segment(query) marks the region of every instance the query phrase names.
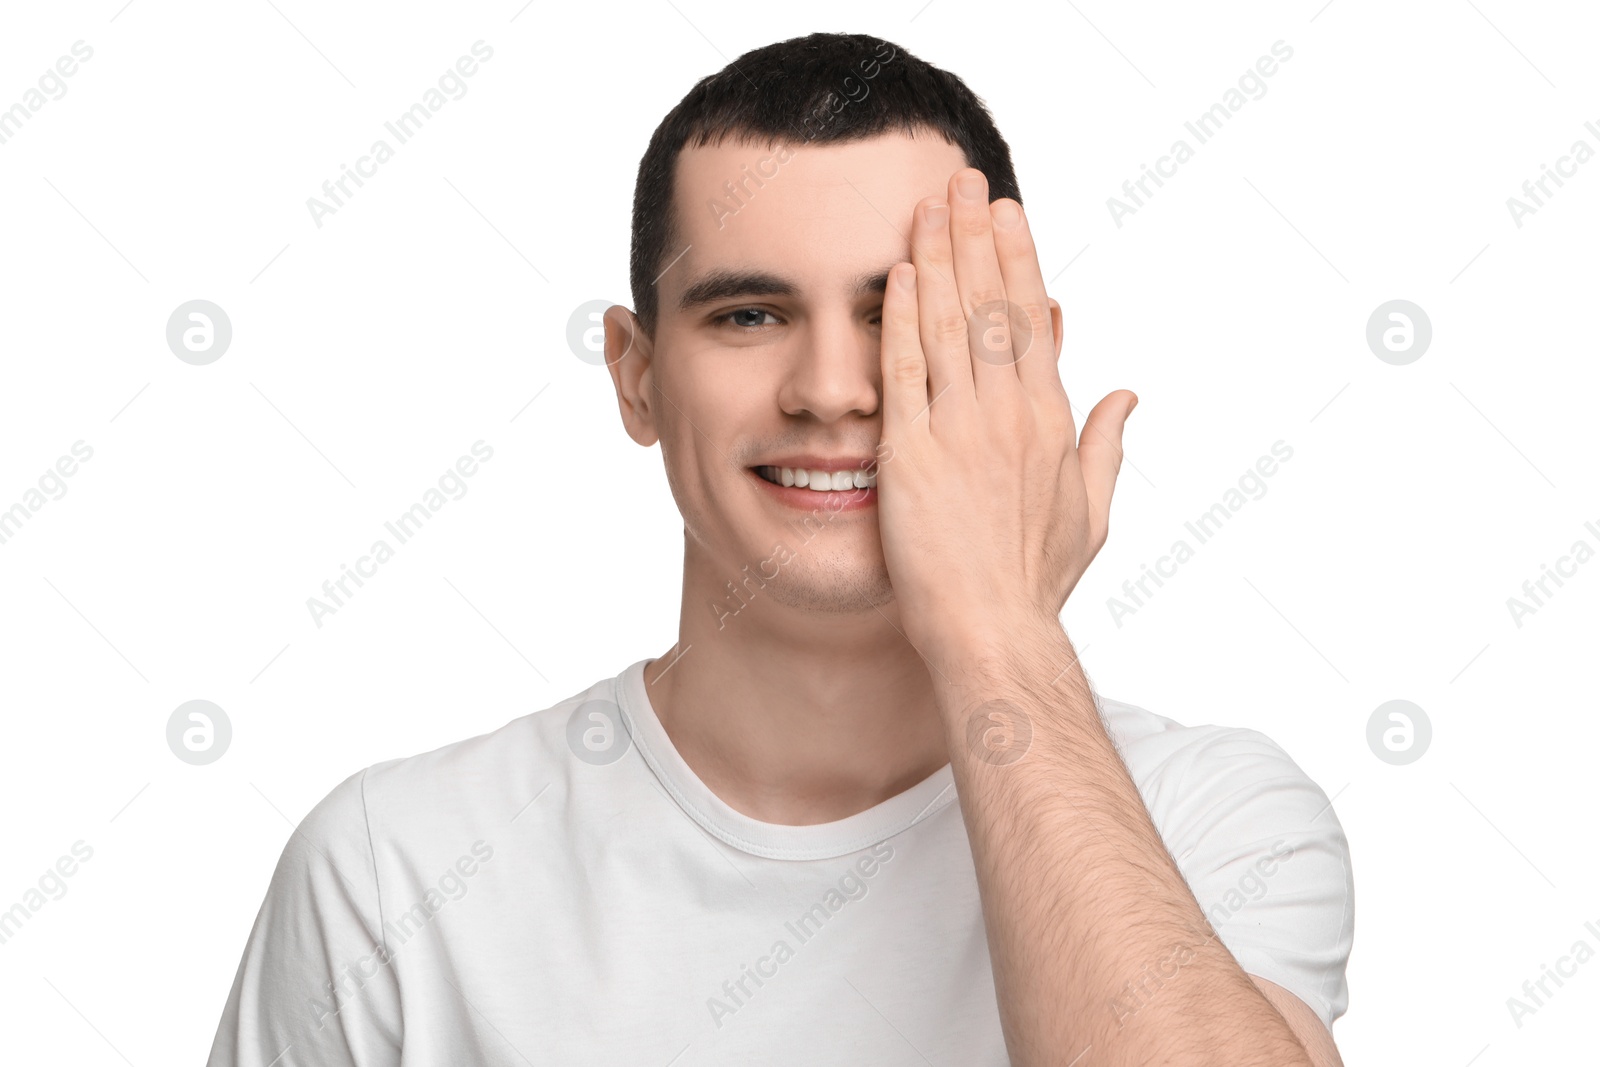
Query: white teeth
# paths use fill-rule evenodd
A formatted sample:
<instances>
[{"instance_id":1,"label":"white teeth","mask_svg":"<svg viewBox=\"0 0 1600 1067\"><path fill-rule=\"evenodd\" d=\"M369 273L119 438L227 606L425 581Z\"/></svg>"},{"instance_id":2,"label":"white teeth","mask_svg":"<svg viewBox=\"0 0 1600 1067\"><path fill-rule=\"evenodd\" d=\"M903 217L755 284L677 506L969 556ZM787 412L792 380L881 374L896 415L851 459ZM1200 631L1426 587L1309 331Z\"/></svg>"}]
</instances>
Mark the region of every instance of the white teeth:
<instances>
[{"instance_id":1,"label":"white teeth","mask_svg":"<svg viewBox=\"0 0 1600 1067\"><path fill-rule=\"evenodd\" d=\"M859 469L855 470L828 471L797 468L765 466L762 470L771 475L771 480L786 486L807 487L815 491L848 491L876 486L876 476Z\"/></svg>"}]
</instances>

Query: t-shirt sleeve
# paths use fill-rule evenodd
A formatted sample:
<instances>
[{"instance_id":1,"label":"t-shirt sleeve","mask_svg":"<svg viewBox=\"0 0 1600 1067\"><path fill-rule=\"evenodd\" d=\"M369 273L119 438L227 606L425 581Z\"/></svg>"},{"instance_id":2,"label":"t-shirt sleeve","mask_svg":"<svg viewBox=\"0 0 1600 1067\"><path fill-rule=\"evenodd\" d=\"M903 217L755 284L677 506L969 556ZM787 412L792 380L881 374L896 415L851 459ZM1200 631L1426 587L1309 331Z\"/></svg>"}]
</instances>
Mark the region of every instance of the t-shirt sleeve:
<instances>
[{"instance_id":1,"label":"t-shirt sleeve","mask_svg":"<svg viewBox=\"0 0 1600 1067\"><path fill-rule=\"evenodd\" d=\"M212 1067L396 1067L400 1062L402 1031L398 987L381 934L382 922L363 788L366 770L341 782L305 816L285 846L251 931L206 1066Z\"/></svg>"},{"instance_id":2,"label":"t-shirt sleeve","mask_svg":"<svg viewBox=\"0 0 1600 1067\"><path fill-rule=\"evenodd\" d=\"M1174 832L1163 837L1212 927L1246 973L1271 981L1301 998L1329 1025L1347 1009L1346 967L1353 940L1353 883L1348 842L1327 795L1277 744L1259 731L1213 727L1214 732L1194 747L1167 803L1177 814L1169 820Z\"/></svg>"}]
</instances>

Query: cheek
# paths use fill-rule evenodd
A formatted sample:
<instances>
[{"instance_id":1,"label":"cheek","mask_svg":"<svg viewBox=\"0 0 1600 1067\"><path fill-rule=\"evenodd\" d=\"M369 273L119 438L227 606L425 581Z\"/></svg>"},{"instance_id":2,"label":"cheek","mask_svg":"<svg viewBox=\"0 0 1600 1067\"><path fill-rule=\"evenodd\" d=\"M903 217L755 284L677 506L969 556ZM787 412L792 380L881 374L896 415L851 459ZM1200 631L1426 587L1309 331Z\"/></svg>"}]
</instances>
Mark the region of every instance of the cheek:
<instances>
[{"instance_id":1,"label":"cheek","mask_svg":"<svg viewBox=\"0 0 1600 1067\"><path fill-rule=\"evenodd\" d=\"M772 436L778 384L771 371L776 364L769 354L766 359L752 350L711 354L686 366L666 387L677 420L690 423L681 429L697 438L695 447L710 452L713 445L725 455L735 457L754 440Z\"/></svg>"},{"instance_id":2,"label":"cheek","mask_svg":"<svg viewBox=\"0 0 1600 1067\"><path fill-rule=\"evenodd\" d=\"M702 341L697 347L686 337L679 337L669 357L661 362L663 373L655 383L662 450L671 488L686 519L710 538L714 528L730 524L741 527L749 520L748 509L760 506L758 491L741 462L755 448L771 444L786 428L778 400L785 372L782 354L776 346L719 346Z\"/></svg>"},{"instance_id":3,"label":"cheek","mask_svg":"<svg viewBox=\"0 0 1600 1067\"><path fill-rule=\"evenodd\" d=\"M660 439L664 461L671 486L681 505L699 512L716 505L718 498L726 498L728 479L742 473L735 460L740 446L745 445L759 432L755 415L763 395L753 383L743 381L715 359L687 361L675 369L677 373L657 383Z\"/></svg>"}]
</instances>

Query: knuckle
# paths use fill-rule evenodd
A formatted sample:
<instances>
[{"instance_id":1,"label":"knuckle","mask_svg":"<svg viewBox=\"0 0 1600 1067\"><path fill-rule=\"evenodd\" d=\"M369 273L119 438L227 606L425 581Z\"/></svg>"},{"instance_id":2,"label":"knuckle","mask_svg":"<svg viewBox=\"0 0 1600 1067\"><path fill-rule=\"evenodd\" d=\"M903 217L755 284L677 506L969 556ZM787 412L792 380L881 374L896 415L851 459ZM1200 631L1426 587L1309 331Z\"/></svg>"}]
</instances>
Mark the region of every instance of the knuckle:
<instances>
[{"instance_id":1,"label":"knuckle","mask_svg":"<svg viewBox=\"0 0 1600 1067\"><path fill-rule=\"evenodd\" d=\"M1051 318L1048 307L1040 304L1019 305L1034 338L1039 339L1048 337L1051 329Z\"/></svg>"},{"instance_id":2,"label":"knuckle","mask_svg":"<svg viewBox=\"0 0 1600 1067\"><path fill-rule=\"evenodd\" d=\"M999 288L982 288L973 290L969 295L974 314L979 315L991 321L1002 321L1007 317L1008 307L1004 291Z\"/></svg>"},{"instance_id":3,"label":"knuckle","mask_svg":"<svg viewBox=\"0 0 1600 1067\"><path fill-rule=\"evenodd\" d=\"M907 352L891 357L890 370L896 381L903 383L913 383L921 381L925 375L926 369L925 361L919 354L912 352Z\"/></svg>"},{"instance_id":4,"label":"knuckle","mask_svg":"<svg viewBox=\"0 0 1600 1067\"><path fill-rule=\"evenodd\" d=\"M942 344L964 343L968 333L967 318L957 313L941 313L932 320L932 330L935 341Z\"/></svg>"}]
</instances>

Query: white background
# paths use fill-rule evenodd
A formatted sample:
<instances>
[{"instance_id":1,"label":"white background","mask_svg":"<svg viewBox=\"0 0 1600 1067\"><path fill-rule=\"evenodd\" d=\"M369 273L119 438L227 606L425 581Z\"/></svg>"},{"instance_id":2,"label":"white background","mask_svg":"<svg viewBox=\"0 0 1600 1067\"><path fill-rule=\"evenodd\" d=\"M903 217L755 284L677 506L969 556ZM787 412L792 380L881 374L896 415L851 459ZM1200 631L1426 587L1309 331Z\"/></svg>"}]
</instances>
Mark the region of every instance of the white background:
<instances>
[{"instance_id":1,"label":"white background","mask_svg":"<svg viewBox=\"0 0 1600 1067\"><path fill-rule=\"evenodd\" d=\"M94 454L0 551L4 721L0 909L12 906L80 839L94 854L0 951L5 1060L144 1065L203 1061L261 896L293 822L352 771L490 730L669 648L676 636L682 528L658 459L623 435L608 375L567 348L567 318L585 300L625 302L632 182L651 130L694 82L750 48L820 29L876 34L962 77L989 105L1010 145L1052 293L1067 310L1065 381L1081 413L1115 387L1139 393L1108 542L1063 616L1100 691L1187 723L1218 722L1265 730L1328 792L1351 841L1357 897L1350 1008L1334 1029L1347 1063L1514 1064L1592 1059L1600 960L1589 962L1518 1028L1505 1002L1581 939L1600 950L1600 863L1593 848L1598 560L1586 564L1518 627L1506 602L1581 539L1597 550L1595 264L1600 160L1589 162L1519 228L1505 202L1600 122L1593 7L1489 0L1144 6L961 4L590 4L318 5L299 0L8 5L0 17L0 109L16 103L80 39L94 55L0 150L0 510L14 505L80 439ZM495 454L428 526L319 629L305 604L481 438ZM495 53L411 142L318 229L305 204L481 38ZM1120 229L1105 205L1281 39L1294 51L1254 98ZM1106 603L1282 439L1294 456L1141 610L1116 625ZM235 736L219 763L190 767L167 750L165 724L177 705L199 697L225 708ZM166 348L167 316L197 297L225 308L235 336L217 363L191 367ZM1411 365L1380 362L1364 341L1368 315L1396 297L1426 309L1434 341ZM1420 761L1392 767L1367 748L1368 716L1396 697L1426 710L1434 740Z\"/></svg>"}]
</instances>

